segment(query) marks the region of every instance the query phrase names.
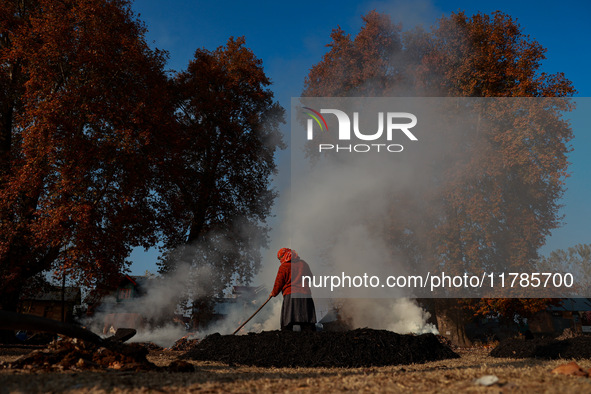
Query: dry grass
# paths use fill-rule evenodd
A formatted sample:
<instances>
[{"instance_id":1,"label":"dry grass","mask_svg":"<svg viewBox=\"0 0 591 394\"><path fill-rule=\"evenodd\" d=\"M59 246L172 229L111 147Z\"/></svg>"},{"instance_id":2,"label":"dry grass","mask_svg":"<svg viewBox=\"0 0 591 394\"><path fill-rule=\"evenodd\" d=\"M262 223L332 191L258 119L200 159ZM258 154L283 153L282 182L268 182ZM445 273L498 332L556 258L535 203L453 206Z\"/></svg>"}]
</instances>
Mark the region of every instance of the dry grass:
<instances>
[{"instance_id":1,"label":"dry grass","mask_svg":"<svg viewBox=\"0 0 591 394\"><path fill-rule=\"evenodd\" d=\"M198 370L194 373L143 372L72 372L54 373L6 370L0 370L0 392L30 393L35 392L94 393L145 392L254 392L340 392L344 391L365 392L441 392L445 393L472 392L527 392L572 393L591 392L591 378L554 375L549 371L568 360L534 360L496 359L488 356L488 349L459 350L461 358L428 363L374 368L281 368L233 367L218 363L192 362ZM149 360L163 367L179 356L180 352L151 352ZM474 380L485 375L495 375L500 379L499 383L488 387L476 386ZM578 360L579 365L586 369L591 367L591 360ZM19 356L7 355L0 357L0 361L12 361Z\"/></svg>"}]
</instances>

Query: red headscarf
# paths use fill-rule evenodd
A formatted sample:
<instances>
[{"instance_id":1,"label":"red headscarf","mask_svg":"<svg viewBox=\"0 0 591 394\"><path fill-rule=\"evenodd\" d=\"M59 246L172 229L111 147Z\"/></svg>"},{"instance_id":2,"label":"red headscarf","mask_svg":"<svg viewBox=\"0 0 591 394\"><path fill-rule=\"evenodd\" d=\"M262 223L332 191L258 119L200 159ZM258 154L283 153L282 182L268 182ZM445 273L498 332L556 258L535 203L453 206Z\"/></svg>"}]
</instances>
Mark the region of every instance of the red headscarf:
<instances>
[{"instance_id":1,"label":"red headscarf","mask_svg":"<svg viewBox=\"0 0 591 394\"><path fill-rule=\"evenodd\" d=\"M293 250L288 248L282 248L278 251L277 256L281 263L283 263L293 260L291 259L295 260L298 258L298 254Z\"/></svg>"}]
</instances>

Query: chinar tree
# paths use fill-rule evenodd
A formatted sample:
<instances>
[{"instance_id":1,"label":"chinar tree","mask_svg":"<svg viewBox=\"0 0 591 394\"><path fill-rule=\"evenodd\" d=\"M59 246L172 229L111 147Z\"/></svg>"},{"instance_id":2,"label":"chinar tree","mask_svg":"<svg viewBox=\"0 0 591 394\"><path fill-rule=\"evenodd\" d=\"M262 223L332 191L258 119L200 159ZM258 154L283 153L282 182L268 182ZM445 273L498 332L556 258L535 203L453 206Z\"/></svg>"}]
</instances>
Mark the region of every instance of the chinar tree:
<instances>
[{"instance_id":1,"label":"chinar tree","mask_svg":"<svg viewBox=\"0 0 591 394\"><path fill-rule=\"evenodd\" d=\"M198 49L186 70L178 73L173 80L176 110L176 136L169 143L173 145L170 152L177 152L163 167L163 187L158 191L171 215L180 219L167 232L164 244L165 251L160 265L162 273L174 270L181 264L193 267L192 274L199 285L193 290L201 295L219 294L236 279L247 284L260 266L262 249L267 243L269 229L266 221L277 193L271 187L271 177L276 173L275 152L284 147L279 127L284 121L284 110L273 98L273 93L268 87L271 83L263 69L262 62L245 44L245 38L229 38L226 45L213 50Z\"/></svg>"},{"instance_id":2,"label":"chinar tree","mask_svg":"<svg viewBox=\"0 0 591 394\"><path fill-rule=\"evenodd\" d=\"M431 189L418 199L401 194L392 196L391 221L380 236L388 240L395 254L407 256L409 261L430 260L433 266L444 267L446 272L465 273L477 268L496 270L509 266L530 269L538 258L538 251L551 231L560 225L559 200L564 191L568 165L567 156L572 130L558 113L571 107L566 99L548 112L538 111L552 121L552 128L507 126L505 120L511 113L511 108L496 106L481 127L468 130L456 142L457 161L452 156ZM332 31L329 49L321 61L312 67L306 79L302 96L311 97L399 96L468 97L569 97L575 93L572 83L560 73L549 75L540 70L546 49L526 35L511 17L500 12L470 16L460 12L442 18L430 31L420 28L405 32L386 15L372 11L363 17L363 27L354 38L339 28ZM434 300L439 329L459 344L469 343L463 328L467 317L464 302L457 299ZM507 310L533 313L546 305L550 300L517 299ZM494 308L508 303L470 301L478 313L487 314ZM536 119L530 117L531 124L535 125Z\"/></svg>"},{"instance_id":3,"label":"chinar tree","mask_svg":"<svg viewBox=\"0 0 591 394\"><path fill-rule=\"evenodd\" d=\"M164 53L150 49L145 40L145 27L136 19L127 0L5 0L0 3L0 279L0 308L10 310L16 309L19 293L26 281L40 272L57 269L64 274L76 276L88 285L117 276L126 266L125 259L134 246L148 247L155 244L158 212L153 192L154 168L173 112L167 97L167 79L163 70L165 59Z\"/></svg>"}]
</instances>

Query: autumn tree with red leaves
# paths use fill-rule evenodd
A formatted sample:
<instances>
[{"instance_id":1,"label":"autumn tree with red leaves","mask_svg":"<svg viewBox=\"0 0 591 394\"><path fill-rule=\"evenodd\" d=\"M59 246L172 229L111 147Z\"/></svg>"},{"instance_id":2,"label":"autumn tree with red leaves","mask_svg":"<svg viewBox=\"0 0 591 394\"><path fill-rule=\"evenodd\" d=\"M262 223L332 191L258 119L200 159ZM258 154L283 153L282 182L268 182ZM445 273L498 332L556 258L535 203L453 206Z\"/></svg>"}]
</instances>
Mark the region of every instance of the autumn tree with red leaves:
<instances>
[{"instance_id":1,"label":"autumn tree with red leaves","mask_svg":"<svg viewBox=\"0 0 591 394\"><path fill-rule=\"evenodd\" d=\"M167 98L167 80L163 70L165 59L162 53L150 49L144 40L145 28L132 13L129 2L124 0L7 0L0 3L0 283L0 308L14 310L22 287L28 279L41 272L55 269L72 276L77 276L87 284L109 280L126 268L125 260L134 246L148 247L156 243L158 211L153 189L153 181L166 131L169 127L173 110Z\"/></svg>"},{"instance_id":2,"label":"autumn tree with red leaves","mask_svg":"<svg viewBox=\"0 0 591 394\"><path fill-rule=\"evenodd\" d=\"M435 188L418 200L401 196L392 196L400 204L391 206L392 230L387 235L395 252L412 258L429 259L450 271L470 272L476 267L496 271L508 266L530 269L538 258L538 251L551 231L560 225L558 210L568 166L567 156L572 130L558 113L569 109L568 101L560 101L554 109L537 112L537 116L548 117L553 125L551 132L535 123L538 119L528 118L533 124L509 127L504 120L512 116L512 108L499 107L492 111L487 126L479 128L479 135L471 134L458 139L457 152L471 152L471 159L463 159L451 164ZM404 33L388 16L373 11L363 16L364 26L354 39L340 28L333 31L328 51L320 62L310 69L302 96L436 96L489 97L569 97L576 91L562 73L549 75L540 71L545 50L539 43L525 35L514 19L504 13L480 14L469 17L462 12L443 17L431 31L418 28ZM463 328L465 308L458 306L458 299L436 301L439 330L450 335L457 344L469 343ZM508 299L477 301L476 311L485 314L496 308L524 313L532 313L544 307L551 299ZM420 205L443 207L422 217L426 222L421 225L428 229L422 240L417 239L414 218L404 223L405 212L424 212Z\"/></svg>"},{"instance_id":3,"label":"autumn tree with red leaves","mask_svg":"<svg viewBox=\"0 0 591 394\"><path fill-rule=\"evenodd\" d=\"M129 264L126 260L133 247L161 246L165 251L161 271L172 271L181 261L207 268L209 291L219 292L238 277L247 283L260 265L260 247L266 245L268 228L265 222L277 193L268 186L275 171L274 153L284 147L278 127L284 120L284 110L274 100L261 62L245 44L244 38L233 39L213 52L200 48L186 70L169 79L164 72L165 54L149 48L144 39L146 28L133 14L128 0L11 0L0 3L0 281L0 308L15 310L21 290L34 276L52 271L90 286L116 281Z\"/></svg>"},{"instance_id":4,"label":"autumn tree with red leaves","mask_svg":"<svg viewBox=\"0 0 591 394\"><path fill-rule=\"evenodd\" d=\"M268 88L271 82L264 72L261 62L245 44L245 38L229 38L226 45L213 50L198 49L187 70L177 74L173 80L177 110L177 131L170 150L177 153L161 168L166 180L158 192L172 216L179 218L165 235L164 246L166 251L160 265L162 273L173 270L180 264L188 264L207 274L208 280L207 288L194 289L202 294L220 293L238 276L243 283L248 283L260 266L261 258L260 251L267 243L269 227L265 224L277 192L270 187L271 176L276 173L275 152L285 147L278 127L284 122L284 110L273 98L273 94Z\"/></svg>"}]
</instances>

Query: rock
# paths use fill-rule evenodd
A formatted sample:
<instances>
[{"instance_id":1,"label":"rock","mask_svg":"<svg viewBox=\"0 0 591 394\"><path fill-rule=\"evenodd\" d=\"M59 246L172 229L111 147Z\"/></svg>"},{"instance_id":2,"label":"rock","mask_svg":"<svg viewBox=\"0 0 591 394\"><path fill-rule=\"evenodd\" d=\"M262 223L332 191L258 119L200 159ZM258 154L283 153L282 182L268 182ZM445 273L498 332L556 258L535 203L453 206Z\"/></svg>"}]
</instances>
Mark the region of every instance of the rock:
<instances>
[{"instance_id":1,"label":"rock","mask_svg":"<svg viewBox=\"0 0 591 394\"><path fill-rule=\"evenodd\" d=\"M493 375L485 375L473 381L475 385L484 386L490 386L495 384L499 382L499 378L497 376Z\"/></svg>"}]
</instances>

